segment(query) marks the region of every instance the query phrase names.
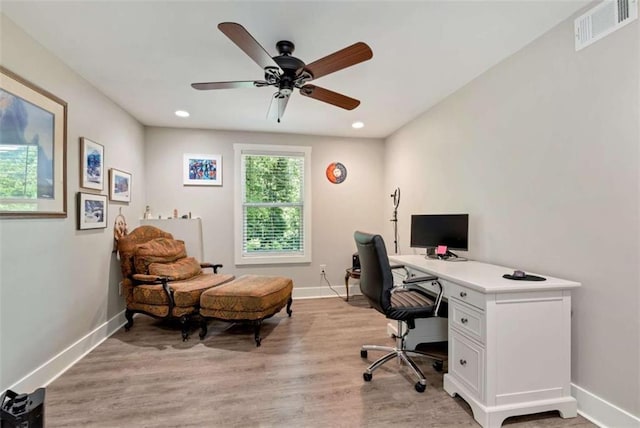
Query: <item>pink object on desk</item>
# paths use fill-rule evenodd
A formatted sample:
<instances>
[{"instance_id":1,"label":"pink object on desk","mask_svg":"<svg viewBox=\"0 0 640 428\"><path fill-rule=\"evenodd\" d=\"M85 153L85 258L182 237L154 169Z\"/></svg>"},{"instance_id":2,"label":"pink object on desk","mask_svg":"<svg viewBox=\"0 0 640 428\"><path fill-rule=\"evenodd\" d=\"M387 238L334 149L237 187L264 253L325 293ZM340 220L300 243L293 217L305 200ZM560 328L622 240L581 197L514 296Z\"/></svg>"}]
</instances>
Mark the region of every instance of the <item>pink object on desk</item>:
<instances>
[{"instance_id":1,"label":"pink object on desk","mask_svg":"<svg viewBox=\"0 0 640 428\"><path fill-rule=\"evenodd\" d=\"M444 245L439 245L436 250L436 254L439 255L446 255L447 251L448 251L448 247Z\"/></svg>"}]
</instances>

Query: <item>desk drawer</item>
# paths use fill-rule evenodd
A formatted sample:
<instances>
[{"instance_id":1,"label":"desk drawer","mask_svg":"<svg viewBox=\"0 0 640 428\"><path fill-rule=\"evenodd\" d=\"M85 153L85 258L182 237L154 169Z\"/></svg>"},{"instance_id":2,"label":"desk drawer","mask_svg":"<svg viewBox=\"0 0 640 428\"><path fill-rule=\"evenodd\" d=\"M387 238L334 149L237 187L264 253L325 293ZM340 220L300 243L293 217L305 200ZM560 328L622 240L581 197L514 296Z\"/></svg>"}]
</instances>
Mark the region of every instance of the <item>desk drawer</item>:
<instances>
[{"instance_id":1,"label":"desk drawer","mask_svg":"<svg viewBox=\"0 0 640 428\"><path fill-rule=\"evenodd\" d=\"M485 342L485 316L483 311L480 311L472 306L461 303L454 299L453 298L449 307L449 323L454 327L463 332L472 338L484 344Z\"/></svg>"},{"instance_id":2,"label":"desk drawer","mask_svg":"<svg viewBox=\"0 0 640 428\"><path fill-rule=\"evenodd\" d=\"M450 329L449 345L450 349L449 360L449 372L466 385L469 389L480 401L484 400L484 348L474 343L456 331Z\"/></svg>"},{"instance_id":3,"label":"desk drawer","mask_svg":"<svg viewBox=\"0 0 640 428\"><path fill-rule=\"evenodd\" d=\"M459 300L476 307L484 310L485 306L485 296L481 293L472 289L464 287L452 282L444 280L439 280L447 290L446 296L449 298L453 298Z\"/></svg>"}]
</instances>

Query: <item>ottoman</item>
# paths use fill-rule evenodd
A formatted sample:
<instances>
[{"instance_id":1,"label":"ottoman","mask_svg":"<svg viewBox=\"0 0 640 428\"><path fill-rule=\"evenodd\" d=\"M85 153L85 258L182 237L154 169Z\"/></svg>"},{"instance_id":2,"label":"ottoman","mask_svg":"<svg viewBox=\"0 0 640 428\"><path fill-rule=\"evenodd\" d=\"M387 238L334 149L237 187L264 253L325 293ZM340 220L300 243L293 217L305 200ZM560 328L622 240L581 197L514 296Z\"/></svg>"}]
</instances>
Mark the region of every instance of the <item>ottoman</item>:
<instances>
[{"instance_id":1,"label":"ottoman","mask_svg":"<svg viewBox=\"0 0 640 428\"><path fill-rule=\"evenodd\" d=\"M200 296L200 307L199 311L202 318L200 337L203 340L207 333L207 319L213 319L234 322L251 323L254 327L254 334L256 346L261 346L260 328L263 320L277 314L286 304L288 316L292 315L291 311L293 282L290 278L269 276L251 275L245 275L235 280L207 290Z\"/></svg>"}]
</instances>

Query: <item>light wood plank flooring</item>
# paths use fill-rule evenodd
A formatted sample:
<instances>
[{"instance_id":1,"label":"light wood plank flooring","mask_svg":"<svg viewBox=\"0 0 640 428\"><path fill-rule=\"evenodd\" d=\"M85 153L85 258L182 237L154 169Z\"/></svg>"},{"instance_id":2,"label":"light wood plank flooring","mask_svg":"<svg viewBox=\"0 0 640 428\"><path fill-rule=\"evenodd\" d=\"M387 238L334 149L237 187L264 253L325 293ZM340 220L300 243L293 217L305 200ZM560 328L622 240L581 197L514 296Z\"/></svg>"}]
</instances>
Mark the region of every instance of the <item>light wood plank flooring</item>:
<instances>
[{"instance_id":1,"label":"light wood plank flooring","mask_svg":"<svg viewBox=\"0 0 640 428\"><path fill-rule=\"evenodd\" d=\"M262 329L262 347L256 348L251 329L220 322L212 322L206 340L200 341L195 328L189 341L182 343L178 326L159 322L145 316L137 316L130 332L119 331L52 383L46 390L46 427L415 427L477 427L465 402L458 398L453 399L442 389L442 374L434 371L428 359L417 360L428 376L427 391L421 394L414 391L415 380L407 368L390 363L375 372L372 382L363 382L362 371L379 353L369 352L369 360L360 359L360 344L394 344L386 335L386 319L367 305L361 295L347 302L337 298L293 301L291 319L283 311L265 322ZM585 418L562 419L554 412L508 419L504 425L516 427L593 427Z\"/></svg>"}]
</instances>

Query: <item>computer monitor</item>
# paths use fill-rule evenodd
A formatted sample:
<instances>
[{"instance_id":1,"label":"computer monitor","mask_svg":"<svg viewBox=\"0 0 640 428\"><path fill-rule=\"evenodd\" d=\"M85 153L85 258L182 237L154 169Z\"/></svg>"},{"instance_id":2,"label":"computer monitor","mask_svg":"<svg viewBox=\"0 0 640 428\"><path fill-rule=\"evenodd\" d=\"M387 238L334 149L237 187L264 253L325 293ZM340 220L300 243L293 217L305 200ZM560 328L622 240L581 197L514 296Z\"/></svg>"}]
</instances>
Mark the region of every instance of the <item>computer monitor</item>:
<instances>
[{"instance_id":1,"label":"computer monitor","mask_svg":"<svg viewBox=\"0 0 640 428\"><path fill-rule=\"evenodd\" d=\"M445 246L452 250L468 251L468 214L430 214L426 215L411 215L411 225L410 246L413 248L435 248L439 246Z\"/></svg>"}]
</instances>

